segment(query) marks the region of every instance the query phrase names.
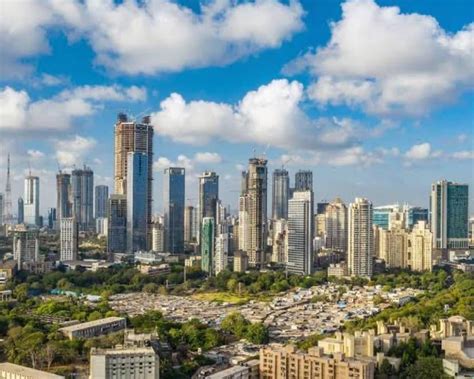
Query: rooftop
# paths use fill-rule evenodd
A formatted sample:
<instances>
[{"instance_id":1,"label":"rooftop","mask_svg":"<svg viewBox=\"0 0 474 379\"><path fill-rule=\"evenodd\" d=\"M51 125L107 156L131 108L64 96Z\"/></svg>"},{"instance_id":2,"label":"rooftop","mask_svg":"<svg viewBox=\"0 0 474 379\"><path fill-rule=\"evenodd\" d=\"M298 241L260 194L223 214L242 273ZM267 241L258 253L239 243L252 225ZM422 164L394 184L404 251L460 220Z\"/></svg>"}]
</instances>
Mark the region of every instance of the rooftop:
<instances>
[{"instance_id":1,"label":"rooftop","mask_svg":"<svg viewBox=\"0 0 474 379\"><path fill-rule=\"evenodd\" d=\"M125 318L121 317L107 317L109 318L105 318L88 322L78 324L61 328L58 330L63 331L70 331L70 332L83 329L101 325L118 321L125 320Z\"/></svg>"},{"instance_id":2,"label":"rooftop","mask_svg":"<svg viewBox=\"0 0 474 379\"><path fill-rule=\"evenodd\" d=\"M4 371L12 374L26 376L39 379L64 379L64 376L61 376L38 370L24 366L14 364L9 362L0 363L0 372Z\"/></svg>"}]
</instances>

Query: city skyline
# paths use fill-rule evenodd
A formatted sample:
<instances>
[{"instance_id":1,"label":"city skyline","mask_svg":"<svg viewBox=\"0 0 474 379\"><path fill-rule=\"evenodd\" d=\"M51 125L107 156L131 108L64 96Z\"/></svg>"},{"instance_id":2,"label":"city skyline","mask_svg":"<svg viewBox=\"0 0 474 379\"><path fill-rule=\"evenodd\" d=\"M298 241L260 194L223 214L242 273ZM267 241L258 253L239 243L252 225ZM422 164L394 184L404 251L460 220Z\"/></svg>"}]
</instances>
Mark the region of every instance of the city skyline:
<instances>
[{"instance_id":1,"label":"city skyline","mask_svg":"<svg viewBox=\"0 0 474 379\"><path fill-rule=\"evenodd\" d=\"M58 167L67 173L86 164L94 171L94 183L114 187L114 127L118 113L125 112L138 121L149 113L153 127L153 213L163 213L163 169L174 166L186 168L186 198L198 198L198 175L206 171L216 171L223 203L237 210L240 174L250 156L266 154L269 174L283 166L293 178L298 169L313 171L315 203L340 197L347 203L358 197L368 198L375 206L399 202L429 208L429 185L444 178L459 183L474 184L472 168L473 148L472 72L469 39L473 32L467 1L454 1L448 9L438 4L400 0L322 2L303 0L289 3L273 0L245 6L241 3L223 5L226 16L211 25L205 17L198 17L187 25L196 34L183 36L183 42L167 48L166 37L142 38L138 30L130 30L128 35L132 53L124 51L120 38L99 25L100 17L107 17L113 26L118 20L118 12L134 12L145 21L150 17L147 33L151 35L163 28L157 19L167 11L131 1L128 9L116 3L94 8L73 2L73 7L91 20L89 25L81 25L70 17L68 10L44 3L34 3L30 21L22 33L13 32L8 40L1 41L2 51L9 51L1 59L0 97L4 105L1 110L0 132L3 148L0 154L0 192L4 192L6 184L7 154L11 152L12 205L23 195L23 182L29 171L40 178L40 213L45 219L49 209L56 206L55 186ZM265 30L248 30L240 17L243 11L264 21L274 17ZM186 10L198 16L207 11L196 3L180 3L176 10L180 16ZM366 26L357 45L351 44L351 32L361 21ZM144 50L162 50L175 58L167 60L160 54L148 61ZM199 33L210 28L221 30L222 39L208 38ZM12 16L3 23L13 30L16 22L24 22ZM101 38L111 43L107 50L97 42ZM12 44L28 46L21 52L11 48ZM474 198L470 198L470 216L474 208ZM371 38L371 34L381 34L381 41ZM118 64L111 68L111 59L115 56ZM373 62L372 54L376 54L380 62ZM197 201L186 201L186 205L197 205ZM39 17L46 12L56 17ZM189 45L197 47L184 53ZM6 4L5 13L13 12ZM431 78L429 85L422 79Z\"/></svg>"}]
</instances>

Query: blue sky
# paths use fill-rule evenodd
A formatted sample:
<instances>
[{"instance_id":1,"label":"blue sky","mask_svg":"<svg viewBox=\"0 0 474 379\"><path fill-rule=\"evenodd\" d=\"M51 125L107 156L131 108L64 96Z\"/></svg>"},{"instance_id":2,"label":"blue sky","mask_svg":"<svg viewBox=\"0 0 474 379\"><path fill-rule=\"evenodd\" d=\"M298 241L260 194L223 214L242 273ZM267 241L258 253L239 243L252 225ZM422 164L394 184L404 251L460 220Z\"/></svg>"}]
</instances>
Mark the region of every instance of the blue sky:
<instances>
[{"instance_id":1,"label":"blue sky","mask_svg":"<svg viewBox=\"0 0 474 379\"><path fill-rule=\"evenodd\" d=\"M284 163L292 174L299 169L313 169L316 201L340 196L349 202L356 196L365 196L377 204L404 202L427 207L430 183L442 178L474 185L473 158L474 11L470 0L441 1L301 0L288 1L266 0L244 2L218 1L152 1L98 2L6 0L0 6L0 171L5 172L7 152L12 153L14 202L22 193L22 179L29 168L41 177L41 211L55 205L54 177L58 164L65 169L85 163L94 168L97 184L113 184L113 127L117 112L124 111L136 116L151 114L155 129L155 209L160 212L163 167L182 164L187 170L187 199L194 204L197 190L196 176L205 169L217 170L221 178L221 198L235 209L240 171L254 151L268 156L270 172ZM5 174L0 175L0 188L4 188Z\"/></svg>"}]
</instances>

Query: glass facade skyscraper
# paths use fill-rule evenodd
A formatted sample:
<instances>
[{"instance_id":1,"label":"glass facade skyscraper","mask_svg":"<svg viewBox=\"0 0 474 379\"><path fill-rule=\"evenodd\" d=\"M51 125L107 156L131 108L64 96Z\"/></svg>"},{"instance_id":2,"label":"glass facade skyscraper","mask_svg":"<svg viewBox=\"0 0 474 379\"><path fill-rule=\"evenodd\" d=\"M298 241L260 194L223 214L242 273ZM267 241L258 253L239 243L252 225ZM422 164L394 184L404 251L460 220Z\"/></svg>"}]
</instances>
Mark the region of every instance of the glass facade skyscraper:
<instances>
[{"instance_id":1,"label":"glass facade skyscraper","mask_svg":"<svg viewBox=\"0 0 474 379\"><path fill-rule=\"evenodd\" d=\"M111 195L108 202L107 219L108 217L108 228L107 251L110 253L125 253L127 245L126 242L127 218L127 200L126 195Z\"/></svg>"},{"instance_id":2,"label":"glass facade skyscraper","mask_svg":"<svg viewBox=\"0 0 474 379\"><path fill-rule=\"evenodd\" d=\"M313 194L311 190L299 191L294 193L293 198L289 200L288 213L288 255L287 270L290 272L305 275L311 275L313 267L313 224L314 220L313 213Z\"/></svg>"},{"instance_id":3,"label":"glass facade skyscraper","mask_svg":"<svg viewBox=\"0 0 474 379\"><path fill-rule=\"evenodd\" d=\"M30 175L25 178L24 197L24 220L25 224L32 226L40 227L40 217L39 213L40 201L40 184L39 177Z\"/></svg>"},{"instance_id":4,"label":"glass facade skyscraper","mask_svg":"<svg viewBox=\"0 0 474 379\"><path fill-rule=\"evenodd\" d=\"M76 169L72 171L71 178L72 204L72 216L75 217L79 230L82 231L91 230L95 228L93 216L93 206L94 182L93 171L85 165L83 169Z\"/></svg>"},{"instance_id":5,"label":"glass facade skyscraper","mask_svg":"<svg viewBox=\"0 0 474 379\"><path fill-rule=\"evenodd\" d=\"M97 185L95 188L95 218L102 218L106 217L107 213L107 203L109 194L109 190L108 186L104 185Z\"/></svg>"},{"instance_id":6,"label":"glass facade skyscraper","mask_svg":"<svg viewBox=\"0 0 474 379\"><path fill-rule=\"evenodd\" d=\"M142 250L147 250L147 222L148 218L147 214L148 210L147 204L148 194L148 155L145 153L129 152L127 156L128 160L127 165L128 166L127 175L127 251L131 253Z\"/></svg>"},{"instance_id":7,"label":"glass facade skyscraper","mask_svg":"<svg viewBox=\"0 0 474 379\"><path fill-rule=\"evenodd\" d=\"M273 172L272 195L272 220L284 219L288 219L289 181L289 175L287 170L283 169L277 169Z\"/></svg>"},{"instance_id":8,"label":"glass facade skyscraper","mask_svg":"<svg viewBox=\"0 0 474 379\"><path fill-rule=\"evenodd\" d=\"M184 253L184 219L185 197L185 168L171 167L164 170L164 187L163 191L164 201L163 200L164 208L165 244L165 251L172 253Z\"/></svg>"},{"instance_id":9,"label":"glass facade skyscraper","mask_svg":"<svg viewBox=\"0 0 474 379\"><path fill-rule=\"evenodd\" d=\"M436 183L432 184L431 190L430 213L431 218L430 222L433 235L433 247L440 249L463 249L468 247L469 240L468 227L468 185L455 183L443 180Z\"/></svg>"},{"instance_id":10,"label":"glass facade skyscraper","mask_svg":"<svg viewBox=\"0 0 474 379\"><path fill-rule=\"evenodd\" d=\"M308 170L299 170L295 175L295 186L294 191L313 191L313 176L312 171Z\"/></svg>"},{"instance_id":11,"label":"glass facade skyscraper","mask_svg":"<svg viewBox=\"0 0 474 379\"><path fill-rule=\"evenodd\" d=\"M217 211L216 207L219 199L219 176L214 172L205 171L199 178L199 190L198 194L199 200L199 222L202 226L202 220L206 217L212 217L215 221L214 225L218 224L216 218Z\"/></svg>"}]
</instances>

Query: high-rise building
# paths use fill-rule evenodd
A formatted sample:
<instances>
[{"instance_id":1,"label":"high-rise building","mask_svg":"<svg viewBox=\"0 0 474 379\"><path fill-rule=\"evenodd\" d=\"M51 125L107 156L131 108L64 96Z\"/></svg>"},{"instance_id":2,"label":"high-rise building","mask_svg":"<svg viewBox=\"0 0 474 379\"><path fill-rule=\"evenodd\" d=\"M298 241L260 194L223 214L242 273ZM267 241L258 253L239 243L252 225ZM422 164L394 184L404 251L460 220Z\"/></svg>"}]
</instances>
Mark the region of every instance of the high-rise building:
<instances>
[{"instance_id":1,"label":"high-rise building","mask_svg":"<svg viewBox=\"0 0 474 379\"><path fill-rule=\"evenodd\" d=\"M297 191L293 193L293 198L289 200L288 213L288 254L287 271L309 276L313 270L313 219L313 194L311 190L304 191Z\"/></svg>"},{"instance_id":2,"label":"high-rise building","mask_svg":"<svg viewBox=\"0 0 474 379\"><path fill-rule=\"evenodd\" d=\"M249 209L249 196L245 193L239 197L239 213L238 236L238 249L246 252L250 250L250 232Z\"/></svg>"},{"instance_id":3,"label":"high-rise building","mask_svg":"<svg viewBox=\"0 0 474 379\"><path fill-rule=\"evenodd\" d=\"M325 201L323 202L318 202L316 206L316 213L318 214L322 214L326 213L327 207L328 207L330 203Z\"/></svg>"},{"instance_id":4,"label":"high-rise building","mask_svg":"<svg viewBox=\"0 0 474 379\"><path fill-rule=\"evenodd\" d=\"M164 229L162 222L157 222L155 221L152 225L152 250L155 252L159 253L163 253L164 251L164 240L165 236Z\"/></svg>"},{"instance_id":5,"label":"high-rise building","mask_svg":"<svg viewBox=\"0 0 474 379\"><path fill-rule=\"evenodd\" d=\"M70 218L63 217L60 221L60 261L72 261L77 260L78 246L78 225L74 217L68 217Z\"/></svg>"},{"instance_id":6,"label":"high-rise building","mask_svg":"<svg viewBox=\"0 0 474 379\"><path fill-rule=\"evenodd\" d=\"M420 221L426 221L427 224L429 220L429 211L427 208L407 206L406 208L405 206L405 215L406 227L407 229L411 229Z\"/></svg>"},{"instance_id":7,"label":"high-rise building","mask_svg":"<svg viewBox=\"0 0 474 379\"><path fill-rule=\"evenodd\" d=\"M432 184L431 191L430 211L431 217L430 222L433 235L433 247L439 249L463 249L468 247L468 240L469 236L468 229L468 185L455 183L443 180L436 183Z\"/></svg>"},{"instance_id":8,"label":"high-rise building","mask_svg":"<svg viewBox=\"0 0 474 379\"><path fill-rule=\"evenodd\" d=\"M129 120L125 114L121 113L118 117L115 127L115 167L114 172L115 194L119 194L126 195L127 187L127 154L130 152L138 152L147 154L148 160L147 216L147 220L149 235L147 238L150 244L151 242L152 204L153 192L153 127L150 123L150 116L144 116L141 123Z\"/></svg>"},{"instance_id":9,"label":"high-rise building","mask_svg":"<svg viewBox=\"0 0 474 379\"><path fill-rule=\"evenodd\" d=\"M99 237L102 236L106 237L107 239L108 233L108 218L106 217L100 217L95 219L96 230L95 230Z\"/></svg>"},{"instance_id":10,"label":"high-rise building","mask_svg":"<svg viewBox=\"0 0 474 379\"><path fill-rule=\"evenodd\" d=\"M272 262L282 264L286 264L288 259L288 221L284 219L281 219L273 221L273 232L272 255Z\"/></svg>"},{"instance_id":11,"label":"high-rise building","mask_svg":"<svg viewBox=\"0 0 474 379\"><path fill-rule=\"evenodd\" d=\"M51 229L55 229L57 224L57 213L56 208L50 208L48 212L48 228Z\"/></svg>"},{"instance_id":12,"label":"high-rise building","mask_svg":"<svg viewBox=\"0 0 474 379\"><path fill-rule=\"evenodd\" d=\"M80 231L93 230L95 226L93 215L93 211L94 201L93 203L94 188L93 171L85 165L83 169L73 169L71 176L71 186L72 208L72 217L75 217L78 227Z\"/></svg>"},{"instance_id":13,"label":"high-rise building","mask_svg":"<svg viewBox=\"0 0 474 379\"><path fill-rule=\"evenodd\" d=\"M38 261L39 259L39 234L37 230L33 229L26 229L15 230L13 234L13 252L14 258L17 263L18 268L21 269L25 266Z\"/></svg>"},{"instance_id":14,"label":"high-rise building","mask_svg":"<svg viewBox=\"0 0 474 379\"><path fill-rule=\"evenodd\" d=\"M426 221L419 221L413 228L410 234L409 239L408 255L409 265L410 268L415 271L431 271L433 266L432 241L433 236Z\"/></svg>"},{"instance_id":15,"label":"high-rise building","mask_svg":"<svg viewBox=\"0 0 474 379\"><path fill-rule=\"evenodd\" d=\"M215 247L214 272L216 276L221 272L227 269L228 264L229 242L229 233L220 233L215 239Z\"/></svg>"},{"instance_id":16,"label":"high-rise building","mask_svg":"<svg viewBox=\"0 0 474 379\"><path fill-rule=\"evenodd\" d=\"M20 224L24 223L24 201L22 197L19 197L18 200L18 208L17 223Z\"/></svg>"},{"instance_id":17,"label":"high-rise building","mask_svg":"<svg viewBox=\"0 0 474 379\"><path fill-rule=\"evenodd\" d=\"M294 191L313 191L313 178L312 171L308 170L299 170L295 175L295 186Z\"/></svg>"},{"instance_id":18,"label":"high-rise building","mask_svg":"<svg viewBox=\"0 0 474 379\"><path fill-rule=\"evenodd\" d=\"M363 198L356 198L354 203L351 203L349 208L348 229L348 264L349 274L353 276L372 276L374 251L373 224L372 218L373 216L373 210L372 203Z\"/></svg>"},{"instance_id":19,"label":"high-rise building","mask_svg":"<svg viewBox=\"0 0 474 379\"><path fill-rule=\"evenodd\" d=\"M107 249L109 253L125 253L127 246L126 240L127 222L127 199L126 195L110 195L108 203L108 230Z\"/></svg>"},{"instance_id":20,"label":"high-rise building","mask_svg":"<svg viewBox=\"0 0 474 379\"><path fill-rule=\"evenodd\" d=\"M147 250L148 222L147 192L148 188L147 184L148 178L148 157L146 153L128 152L127 173L127 251L131 253L143 250Z\"/></svg>"},{"instance_id":21,"label":"high-rise building","mask_svg":"<svg viewBox=\"0 0 474 379\"><path fill-rule=\"evenodd\" d=\"M213 275L214 267L215 241L215 219L212 217L204 217L202 221L201 234L201 242L200 246L201 250L201 265L202 271L206 272L210 275Z\"/></svg>"},{"instance_id":22,"label":"high-rise building","mask_svg":"<svg viewBox=\"0 0 474 379\"><path fill-rule=\"evenodd\" d=\"M4 196L1 192L0 194L0 225L3 225L4 221Z\"/></svg>"},{"instance_id":23,"label":"high-rise building","mask_svg":"<svg viewBox=\"0 0 474 379\"><path fill-rule=\"evenodd\" d=\"M216 220L215 225L217 224L216 216L217 210L217 204L219 197L219 176L215 172L205 171L199 178L199 189L198 193L199 203L199 220L201 224L204 217L212 217Z\"/></svg>"},{"instance_id":24,"label":"high-rise building","mask_svg":"<svg viewBox=\"0 0 474 379\"><path fill-rule=\"evenodd\" d=\"M72 217L72 199L71 178L70 174L60 171L56 176L57 205L57 218L59 222L62 218L66 217L67 218Z\"/></svg>"},{"instance_id":25,"label":"high-rise building","mask_svg":"<svg viewBox=\"0 0 474 379\"><path fill-rule=\"evenodd\" d=\"M267 238L267 160L262 158L250 158L247 176L247 188L248 204L249 240L250 246L247 252L249 256L249 264L253 266L259 266L263 264Z\"/></svg>"},{"instance_id":26,"label":"high-rise building","mask_svg":"<svg viewBox=\"0 0 474 379\"><path fill-rule=\"evenodd\" d=\"M340 198L336 198L333 202L329 203L325 211L325 221L326 247L332 249L344 252L347 252L347 223L348 213L346 205L344 203Z\"/></svg>"},{"instance_id":27,"label":"high-rise building","mask_svg":"<svg viewBox=\"0 0 474 379\"><path fill-rule=\"evenodd\" d=\"M11 195L11 184L10 161L10 155L8 152L7 163L7 173L6 178L5 191L2 202L2 208L1 210L2 214L2 223L9 225L13 224L12 204Z\"/></svg>"},{"instance_id":28,"label":"high-rise building","mask_svg":"<svg viewBox=\"0 0 474 379\"><path fill-rule=\"evenodd\" d=\"M164 170L164 188L163 192L164 198L164 216L165 238L165 251L172 253L184 253L184 219L185 197L185 168L171 167Z\"/></svg>"},{"instance_id":29,"label":"high-rise building","mask_svg":"<svg viewBox=\"0 0 474 379\"><path fill-rule=\"evenodd\" d=\"M109 189L107 185L97 185L95 188L95 218L103 218L107 217L107 205L109 194Z\"/></svg>"},{"instance_id":30,"label":"high-rise building","mask_svg":"<svg viewBox=\"0 0 474 379\"><path fill-rule=\"evenodd\" d=\"M187 206L185 207L184 220L184 242L188 244L192 242L193 242L193 221L195 209L193 206Z\"/></svg>"},{"instance_id":31,"label":"high-rise building","mask_svg":"<svg viewBox=\"0 0 474 379\"><path fill-rule=\"evenodd\" d=\"M405 227L405 219L399 214L401 216L398 221L391 220L390 224L391 226L389 231L379 227L378 248L373 247L377 252L377 256L385 261L387 267L394 268L404 268L408 267L408 260L409 234ZM375 237L374 242L375 244Z\"/></svg>"},{"instance_id":32,"label":"high-rise building","mask_svg":"<svg viewBox=\"0 0 474 379\"><path fill-rule=\"evenodd\" d=\"M244 251L239 250L234 253L233 271L236 272L245 272L248 268L248 256L246 252Z\"/></svg>"},{"instance_id":33,"label":"high-rise building","mask_svg":"<svg viewBox=\"0 0 474 379\"><path fill-rule=\"evenodd\" d=\"M25 178L24 197L24 221L27 225L39 227L40 221L39 209L40 207L40 184L39 177L30 175Z\"/></svg>"},{"instance_id":34,"label":"high-rise building","mask_svg":"<svg viewBox=\"0 0 474 379\"><path fill-rule=\"evenodd\" d=\"M283 169L277 169L273 172L272 199L272 220L283 219L287 219L288 215L289 185L289 175L287 170Z\"/></svg>"}]
</instances>

